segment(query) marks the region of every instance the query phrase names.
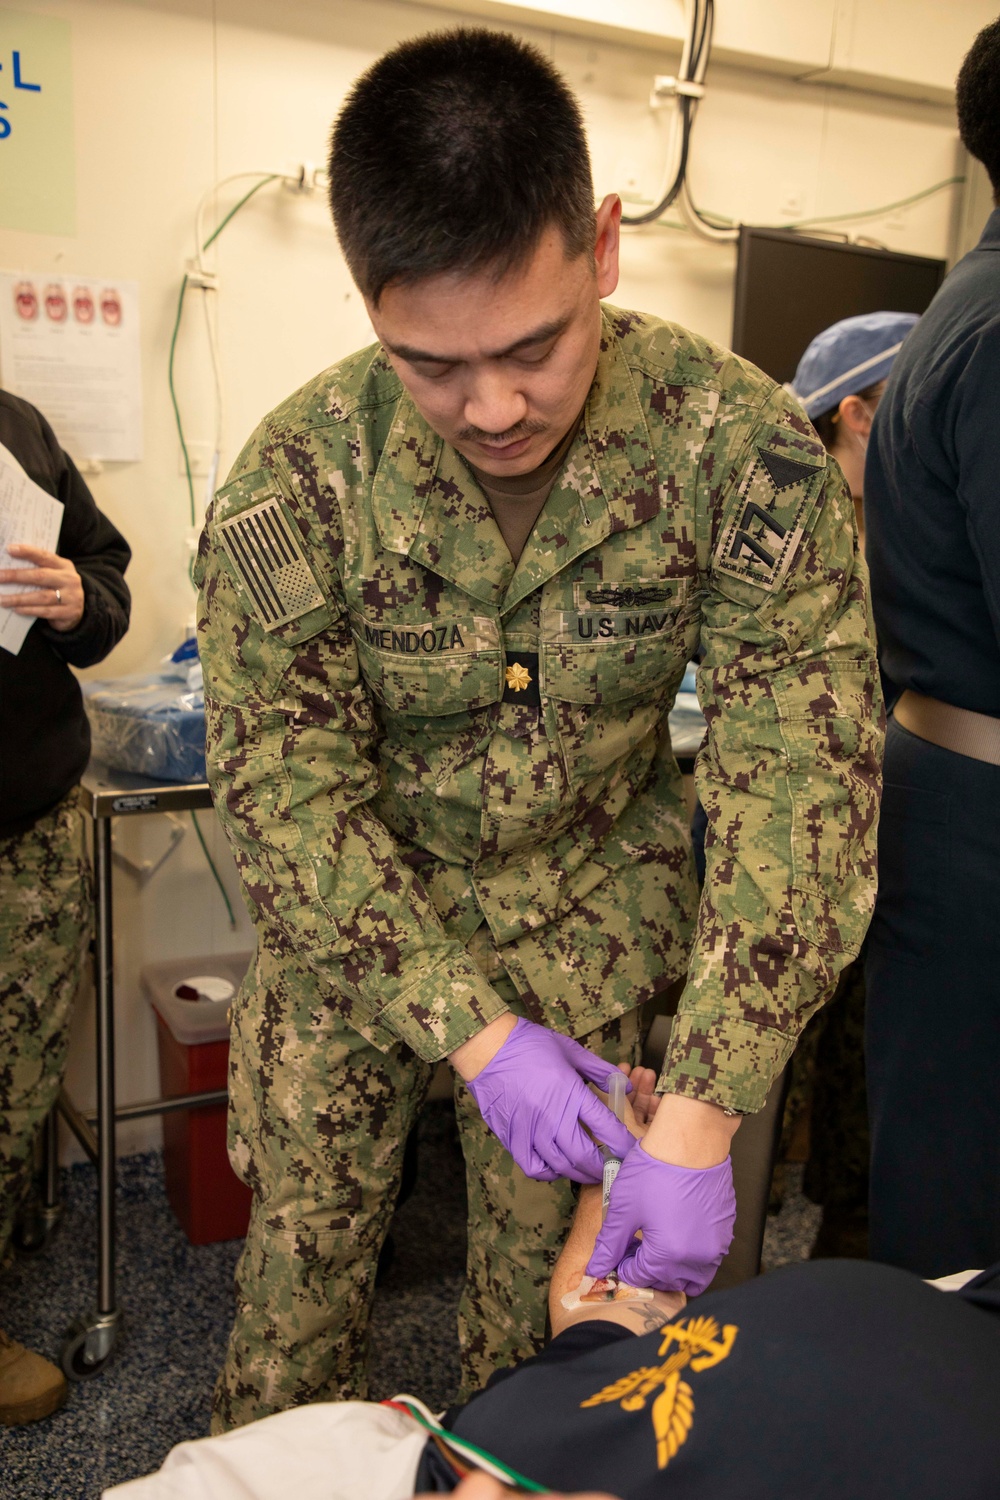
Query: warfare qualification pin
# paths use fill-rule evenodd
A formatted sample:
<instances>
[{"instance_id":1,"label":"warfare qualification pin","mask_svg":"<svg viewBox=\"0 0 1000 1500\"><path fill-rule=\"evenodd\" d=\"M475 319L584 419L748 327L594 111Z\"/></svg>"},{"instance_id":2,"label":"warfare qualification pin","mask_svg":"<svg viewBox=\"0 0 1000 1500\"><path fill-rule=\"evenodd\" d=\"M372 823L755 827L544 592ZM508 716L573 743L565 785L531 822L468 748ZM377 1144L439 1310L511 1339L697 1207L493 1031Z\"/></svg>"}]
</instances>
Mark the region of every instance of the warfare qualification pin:
<instances>
[{"instance_id":1,"label":"warfare qualification pin","mask_svg":"<svg viewBox=\"0 0 1000 1500\"><path fill-rule=\"evenodd\" d=\"M507 667L505 671L505 679L507 687L513 691L519 692L527 689L531 681L530 675L526 668L518 663Z\"/></svg>"}]
</instances>

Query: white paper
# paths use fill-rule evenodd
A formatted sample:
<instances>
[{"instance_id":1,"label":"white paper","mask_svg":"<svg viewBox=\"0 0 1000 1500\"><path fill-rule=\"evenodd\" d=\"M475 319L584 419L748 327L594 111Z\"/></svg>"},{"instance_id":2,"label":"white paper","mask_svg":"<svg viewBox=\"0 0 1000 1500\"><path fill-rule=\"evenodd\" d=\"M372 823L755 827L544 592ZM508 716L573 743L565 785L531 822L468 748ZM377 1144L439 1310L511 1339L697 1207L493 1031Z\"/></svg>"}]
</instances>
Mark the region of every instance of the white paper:
<instances>
[{"instance_id":1,"label":"white paper","mask_svg":"<svg viewBox=\"0 0 1000 1500\"><path fill-rule=\"evenodd\" d=\"M0 273L0 363L4 387L38 407L54 429L62 447L77 460L138 461L142 459L142 424L138 282L78 277L61 278L44 273Z\"/></svg>"},{"instance_id":2,"label":"white paper","mask_svg":"<svg viewBox=\"0 0 1000 1500\"><path fill-rule=\"evenodd\" d=\"M31 568L33 564L24 559L9 557L7 549L11 543L23 543L56 551L64 506L31 480L7 448L0 443L0 568ZM0 605L0 647L17 656L36 617L16 615ZM29 591L24 584L0 584L0 597Z\"/></svg>"}]
</instances>

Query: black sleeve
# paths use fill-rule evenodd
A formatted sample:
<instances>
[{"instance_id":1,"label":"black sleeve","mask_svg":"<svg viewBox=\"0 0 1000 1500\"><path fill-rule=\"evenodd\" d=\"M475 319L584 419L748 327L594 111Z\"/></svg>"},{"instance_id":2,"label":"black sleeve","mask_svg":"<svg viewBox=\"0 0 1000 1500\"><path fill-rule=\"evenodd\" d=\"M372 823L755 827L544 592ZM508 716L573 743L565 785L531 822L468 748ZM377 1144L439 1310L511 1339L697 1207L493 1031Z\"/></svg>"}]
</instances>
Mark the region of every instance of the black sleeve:
<instances>
[{"instance_id":1,"label":"black sleeve","mask_svg":"<svg viewBox=\"0 0 1000 1500\"><path fill-rule=\"evenodd\" d=\"M547 1344L540 1353L508 1368L494 1371L484 1388L473 1395L467 1403L449 1408L442 1418L442 1425L451 1431L458 1416L480 1397L528 1367L542 1365L551 1366L570 1361L593 1350L612 1343L635 1338L635 1334L621 1325L607 1320L595 1319L572 1325Z\"/></svg>"},{"instance_id":2,"label":"black sleeve","mask_svg":"<svg viewBox=\"0 0 1000 1500\"><path fill-rule=\"evenodd\" d=\"M44 624L39 625L52 649L69 664L80 668L93 665L104 659L128 630L131 598L124 576L132 551L118 530L100 511L71 458L61 450L51 428L42 419L43 435L57 473L57 498L65 505L57 552L72 561L80 574L85 596L84 614L78 626L70 632L59 632Z\"/></svg>"},{"instance_id":3,"label":"black sleeve","mask_svg":"<svg viewBox=\"0 0 1000 1500\"><path fill-rule=\"evenodd\" d=\"M441 1419L443 1428L451 1431L462 1414L481 1397L529 1367L543 1365L548 1367L569 1362L598 1348L616 1342L633 1339L636 1335L618 1324L602 1320L593 1320L574 1325L549 1342L540 1353L508 1368L494 1371L484 1388L472 1396L468 1402L450 1408ZM432 1442L428 1442L421 1459L416 1478L415 1493L452 1493L456 1486L454 1474Z\"/></svg>"},{"instance_id":4,"label":"black sleeve","mask_svg":"<svg viewBox=\"0 0 1000 1500\"><path fill-rule=\"evenodd\" d=\"M949 1293L1000 1318L1000 1261L990 1266L953 1293Z\"/></svg>"},{"instance_id":5,"label":"black sleeve","mask_svg":"<svg viewBox=\"0 0 1000 1500\"><path fill-rule=\"evenodd\" d=\"M459 1482L456 1473L432 1441L428 1439L421 1456L414 1482L414 1495L433 1494L449 1494L454 1492Z\"/></svg>"}]
</instances>

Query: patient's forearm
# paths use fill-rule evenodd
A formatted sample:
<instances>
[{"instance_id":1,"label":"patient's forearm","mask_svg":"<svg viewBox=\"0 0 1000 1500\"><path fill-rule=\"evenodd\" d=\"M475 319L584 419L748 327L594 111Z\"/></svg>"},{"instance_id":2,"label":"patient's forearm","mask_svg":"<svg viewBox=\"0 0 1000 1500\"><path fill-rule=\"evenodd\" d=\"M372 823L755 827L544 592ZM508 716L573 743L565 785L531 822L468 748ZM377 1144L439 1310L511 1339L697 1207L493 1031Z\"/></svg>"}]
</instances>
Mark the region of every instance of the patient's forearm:
<instances>
[{"instance_id":1,"label":"patient's forearm","mask_svg":"<svg viewBox=\"0 0 1000 1500\"><path fill-rule=\"evenodd\" d=\"M558 1305L560 1313L565 1314L561 1306L561 1297L577 1287L589 1261L601 1222L602 1204L602 1188L588 1185L581 1188L578 1205L566 1243L554 1268L549 1292L550 1318L554 1328L555 1322L554 1305Z\"/></svg>"}]
</instances>

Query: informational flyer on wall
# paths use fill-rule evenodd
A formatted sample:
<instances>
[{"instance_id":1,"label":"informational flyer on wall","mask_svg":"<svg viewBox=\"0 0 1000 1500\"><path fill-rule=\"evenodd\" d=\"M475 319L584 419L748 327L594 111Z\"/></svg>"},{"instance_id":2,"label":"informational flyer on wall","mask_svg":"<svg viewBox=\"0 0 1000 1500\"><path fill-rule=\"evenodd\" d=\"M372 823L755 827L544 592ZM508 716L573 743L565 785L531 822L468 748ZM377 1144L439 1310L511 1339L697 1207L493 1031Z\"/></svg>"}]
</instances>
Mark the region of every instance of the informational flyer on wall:
<instances>
[{"instance_id":1,"label":"informational flyer on wall","mask_svg":"<svg viewBox=\"0 0 1000 1500\"><path fill-rule=\"evenodd\" d=\"M55 430L59 441L75 460L138 461L142 459L142 421L138 286L137 282L0 271L0 380L5 388L39 408Z\"/></svg>"}]
</instances>

